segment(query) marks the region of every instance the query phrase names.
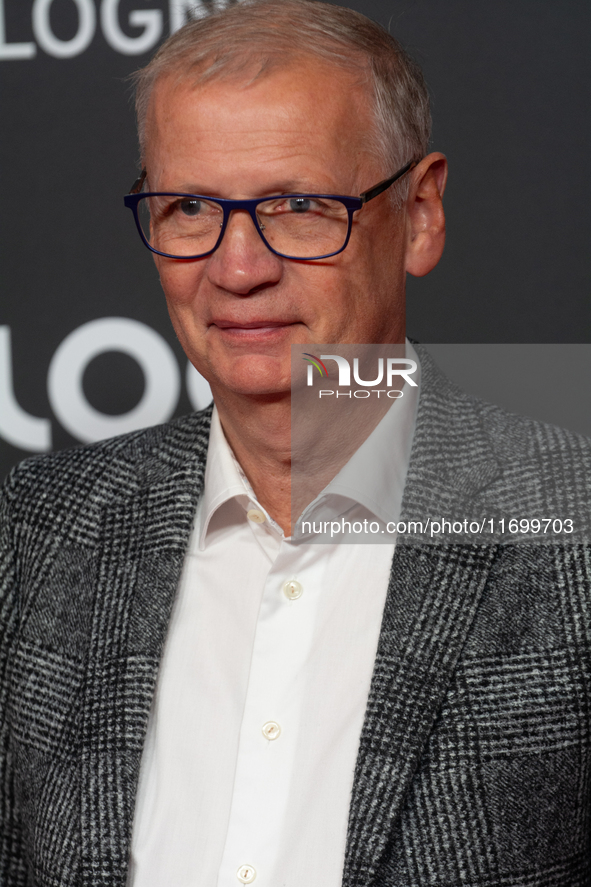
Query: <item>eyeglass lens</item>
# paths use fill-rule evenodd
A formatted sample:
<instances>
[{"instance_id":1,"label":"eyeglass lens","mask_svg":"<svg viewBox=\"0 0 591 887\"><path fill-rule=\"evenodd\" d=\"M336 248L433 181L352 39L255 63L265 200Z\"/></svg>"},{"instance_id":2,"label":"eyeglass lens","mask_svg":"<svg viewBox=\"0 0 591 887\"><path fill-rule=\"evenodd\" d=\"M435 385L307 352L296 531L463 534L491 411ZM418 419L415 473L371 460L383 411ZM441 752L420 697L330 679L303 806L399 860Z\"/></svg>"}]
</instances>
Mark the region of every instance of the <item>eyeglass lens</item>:
<instances>
[{"instance_id":1,"label":"eyeglass lens","mask_svg":"<svg viewBox=\"0 0 591 887\"><path fill-rule=\"evenodd\" d=\"M259 203L256 210L263 237L272 249L286 256L303 259L326 255L340 250L345 244L348 231L348 211L340 201L327 198L301 196L303 197L279 197ZM194 197L168 196L147 196L138 203L138 215L146 240L157 250L179 258L203 255L213 250L219 237L223 216L222 207L214 201Z\"/></svg>"}]
</instances>

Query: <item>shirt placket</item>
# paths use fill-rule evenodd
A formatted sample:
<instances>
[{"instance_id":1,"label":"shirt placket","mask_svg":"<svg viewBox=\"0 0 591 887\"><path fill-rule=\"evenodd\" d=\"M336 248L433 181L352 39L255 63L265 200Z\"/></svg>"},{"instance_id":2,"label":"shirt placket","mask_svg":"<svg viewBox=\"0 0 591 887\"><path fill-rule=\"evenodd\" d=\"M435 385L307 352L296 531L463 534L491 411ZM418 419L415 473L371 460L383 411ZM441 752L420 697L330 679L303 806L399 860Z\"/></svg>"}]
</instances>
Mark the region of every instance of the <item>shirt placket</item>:
<instances>
[{"instance_id":1,"label":"shirt placket","mask_svg":"<svg viewBox=\"0 0 591 887\"><path fill-rule=\"evenodd\" d=\"M234 887L242 883L273 887L270 880L278 848L281 843L297 751L297 729L303 698L305 668L312 642L319 591L318 551L306 552L306 547L283 541L266 579L254 641L246 700L240 733L232 803L225 846L217 887Z\"/></svg>"}]
</instances>

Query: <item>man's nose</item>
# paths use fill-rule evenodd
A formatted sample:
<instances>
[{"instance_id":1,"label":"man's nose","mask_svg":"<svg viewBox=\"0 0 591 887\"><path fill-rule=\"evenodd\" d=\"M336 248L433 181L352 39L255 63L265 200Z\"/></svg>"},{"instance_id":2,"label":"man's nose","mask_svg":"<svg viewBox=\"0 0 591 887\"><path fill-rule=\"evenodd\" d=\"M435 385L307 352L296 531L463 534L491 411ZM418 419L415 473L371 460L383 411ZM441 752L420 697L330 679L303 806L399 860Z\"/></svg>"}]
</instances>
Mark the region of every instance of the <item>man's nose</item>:
<instances>
[{"instance_id":1,"label":"man's nose","mask_svg":"<svg viewBox=\"0 0 591 887\"><path fill-rule=\"evenodd\" d=\"M227 291L240 295L247 295L262 288L276 284L281 278L283 271L283 260L268 249L259 234L252 219L246 210L232 210L221 244L208 260L208 277L213 284Z\"/></svg>"}]
</instances>

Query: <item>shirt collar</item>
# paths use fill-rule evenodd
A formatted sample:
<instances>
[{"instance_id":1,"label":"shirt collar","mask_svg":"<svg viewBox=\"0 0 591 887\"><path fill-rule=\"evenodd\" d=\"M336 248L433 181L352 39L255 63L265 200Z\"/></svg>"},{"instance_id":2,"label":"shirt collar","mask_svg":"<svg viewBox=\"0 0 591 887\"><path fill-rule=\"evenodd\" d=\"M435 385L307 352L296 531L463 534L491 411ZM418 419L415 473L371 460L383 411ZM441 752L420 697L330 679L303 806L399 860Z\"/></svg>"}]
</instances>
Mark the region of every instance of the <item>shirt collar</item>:
<instances>
[{"instance_id":1,"label":"shirt collar","mask_svg":"<svg viewBox=\"0 0 591 887\"><path fill-rule=\"evenodd\" d=\"M399 515L414 431L420 386L420 363L414 347L406 340L406 355L417 362L417 387L405 386L403 397L398 398L363 444L322 492L305 510L306 519L312 515L328 519L343 513L354 503L361 504L382 521L396 520ZM245 512L254 505L265 514L269 525L281 533L280 529L257 501L254 492L226 440L217 411L214 405L205 474L204 493L200 512L199 549L204 550L209 525L213 514L227 501L235 497Z\"/></svg>"},{"instance_id":2,"label":"shirt collar","mask_svg":"<svg viewBox=\"0 0 591 887\"><path fill-rule=\"evenodd\" d=\"M253 497L252 490L233 453L225 437L216 407L214 406L212 416L205 475L203 500L201 506L201 523L199 535L199 547L201 551L205 546L205 541L209 524L214 513L226 502L235 497L246 508Z\"/></svg>"}]
</instances>

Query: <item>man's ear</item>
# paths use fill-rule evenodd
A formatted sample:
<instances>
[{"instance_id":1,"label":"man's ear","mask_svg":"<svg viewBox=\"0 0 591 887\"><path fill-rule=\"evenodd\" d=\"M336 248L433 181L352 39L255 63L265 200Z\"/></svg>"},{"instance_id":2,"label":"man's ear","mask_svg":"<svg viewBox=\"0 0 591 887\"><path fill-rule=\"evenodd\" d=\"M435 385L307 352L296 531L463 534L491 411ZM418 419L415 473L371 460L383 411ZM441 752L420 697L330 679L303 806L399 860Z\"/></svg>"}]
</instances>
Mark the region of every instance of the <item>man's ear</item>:
<instances>
[{"instance_id":1,"label":"man's ear","mask_svg":"<svg viewBox=\"0 0 591 887\"><path fill-rule=\"evenodd\" d=\"M411 173L412 179L406 206L407 224L406 272L418 277L426 275L435 267L442 255L445 241L445 220L442 202L442 198L445 188L448 169L446 157L437 151L426 156Z\"/></svg>"}]
</instances>

